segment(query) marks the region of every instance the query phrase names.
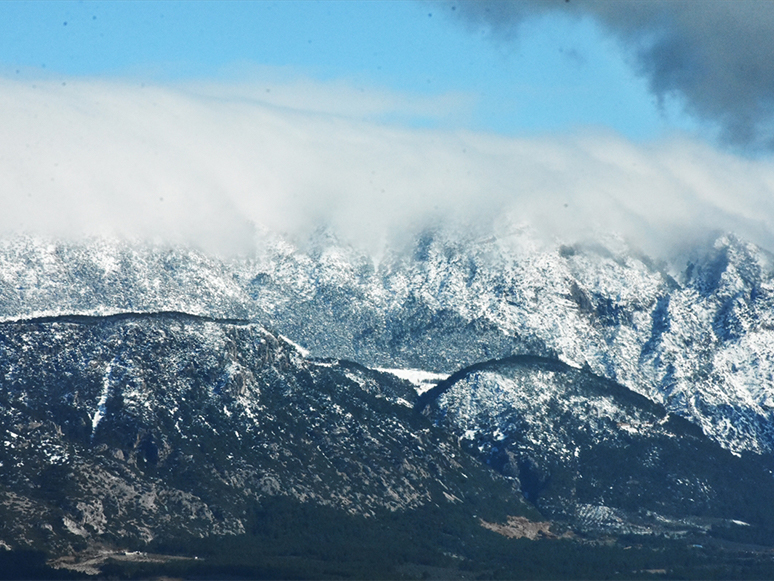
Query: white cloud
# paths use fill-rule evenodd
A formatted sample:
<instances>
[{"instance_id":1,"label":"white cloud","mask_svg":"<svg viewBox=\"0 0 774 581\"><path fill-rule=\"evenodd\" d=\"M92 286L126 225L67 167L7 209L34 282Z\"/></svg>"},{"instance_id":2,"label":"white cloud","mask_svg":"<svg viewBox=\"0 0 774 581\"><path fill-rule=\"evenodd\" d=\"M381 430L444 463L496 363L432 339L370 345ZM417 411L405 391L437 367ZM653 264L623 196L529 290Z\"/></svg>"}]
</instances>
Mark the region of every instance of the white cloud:
<instances>
[{"instance_id":1,"label":"white cloud","mask_svg":"<svg viewBox=\"0 0 774 581\"><path fill-rule=\"evenodd\" d=\"M242 251L252 244L254 226L300 234L324 223L347 239L374 247L387 233L424 226L443 219L476 223L483 231L506 216L530 224L543 235L571 241L594 232L617 231L651 253L662 254L713 229L732 230L774 250L774 164L767 160L745 160L682 137L638 146L615 135L596 132L522 139L476 133L404 128L369 121L375 111L416 112L417 104L394 95L362 103L351 90L320 89L336 107L304 105L315 93L307 84L278 88L277 95L287 94L288 107L260 100L244 86L226 84L179 88L70 80L65 84L0 81L0 107L3 131L0 135L0 172L3 177L0 231L76 236L106 234L194 243L219 251ZM455 108L443 99L439 107Z\"/></svg>"}]
</instances>

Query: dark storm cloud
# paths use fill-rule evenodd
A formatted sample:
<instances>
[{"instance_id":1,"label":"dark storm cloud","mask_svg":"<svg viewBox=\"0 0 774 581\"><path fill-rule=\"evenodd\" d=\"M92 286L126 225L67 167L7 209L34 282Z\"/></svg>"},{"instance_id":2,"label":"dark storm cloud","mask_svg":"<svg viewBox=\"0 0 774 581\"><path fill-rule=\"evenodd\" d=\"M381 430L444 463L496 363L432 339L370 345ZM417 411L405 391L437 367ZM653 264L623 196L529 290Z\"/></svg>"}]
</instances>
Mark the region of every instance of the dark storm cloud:
<instances>
[{"instance_id":1,"label":"dark storm cloud","mask_svg":"<svg viewBox=\"0 0 774 581\"><path fill-rule=\"evenodd\" d=\"M471 25L486 27L501 38L517 37L519 29L532 17L557 11L576 17L592 17L624 44L630 52L636 70L647 78L652 91L660 99L671 96L682 98L688 113L719 124L722 139L730 144L755 148L774 149L774 2L763 0L477 0L448 3Z\"/></svg>"}]
</instances>

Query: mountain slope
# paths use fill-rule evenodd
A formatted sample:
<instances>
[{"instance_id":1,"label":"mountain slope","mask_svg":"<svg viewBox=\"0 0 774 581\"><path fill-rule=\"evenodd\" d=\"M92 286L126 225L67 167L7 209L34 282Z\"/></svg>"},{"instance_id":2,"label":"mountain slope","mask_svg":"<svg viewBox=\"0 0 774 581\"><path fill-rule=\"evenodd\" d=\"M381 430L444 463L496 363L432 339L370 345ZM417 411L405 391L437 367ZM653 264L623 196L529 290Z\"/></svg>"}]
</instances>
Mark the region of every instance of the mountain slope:
<instances>
[{"instance_id":1,"label":"mountain slope","mask_svg":"<svg viewBox=\"0 0 774 581\"><path fill-rule=\"evenodd\" d=\"M578 530L644 534L680 534L739 526L756 528L762 539L772 536L774 515L769 508L774 500L773 464L750 454L738 458L706 437L696 426L665 411L663 407L619 385L555 360L526 356L517 356L483 363L459 371L419 398L416 406L438 425L456 435L469 450L519 485L523 494L550 518L565 521Z\"/></svg>"},{"instance_id":2,"label":"mountain slope","mask_svg":"<svg viewBox=\"0 0 774 581\"><path fill-rule=\"evenodd\" d=\"M350 363L304 360L295 348L255 323L218 321L180 313L160 313L97 317L67 317L0 324L0 369L3 386L0 402L2 434L0 498L4 517L0 539L7 547L53 547L64 553L97 541L131 546L155 539L243 534L250 525L250 509L267 498L283 497L368 517L376 511L405 511L431 504L460 504L471 498L522 514L527 508L495 494L508 488L458 449L457 443L416 416L410 406L416 394L407 382Z\"/></svg>"},{"instance_id":3,"label":"mountain slope","mask_svg":"<svg viewBox=\"0 0 774 581\"><path fill-rule=\"evenodd\" d=\"M386 248L377 259L343 245L324 232L301 246L269 234L258 239L255 256L232 260L207 256L195 250L97 240L67 243L26 238L3 240L0 246L0 313L5 320L64 314L102 315L121 312L183 311L204 316L251 319L265 322L319 357L347 358L372 367L409 368L448 373L477 362L517 354L547 356L590 367L597 375L619 382L701 426L704 432L732 451L774 452L774 265L768 252L730 236L722 236L709 246L691 249L685 267L672 274L613 238L571 246L554 246L534 240L527 231L504 232L501 236L479 239L468 233L439 229Z\"/></svg>"},{"instance_id":4,"label":"mountain slope","mask_svg":"<svg viewBox=\"0 0 774 581\"><path fill-rule=\"evenodd\" d=\"M645 562L664 549L658 539L686 536L669 550L689 543L760 553L774 541L770 408L772 274L766 252L728 237L699 252L677 278L620 244L549 248L522 236L476 240L438 231L387 252L377 261L325 237L302 248L273 237L251 259L217 259L195 251L112 242L52 243L29 239L3 242L0 254L0 292L4 298L0 327L0 545L15 550L42 549L59 565L85 573L153 575L152 562L164 562L166 575L208 570L192 558L204 555L213 576L275 577L365 576L378 561L382 574L419 576L422 563L440 567L444 577L470 568L485 576L531 576L547 571L601 570L572 567L600 559L611 572L630 565L624 545L636 537ZM440 384L421 395L402 377L434 377ZM607 536L620 540L609 555L596 542ZM710 555L722 572L732 557L721 551ZM536 537L533 549L508 535ZM541 558L558 551L577 563ZM544 564L522 571L519 558ZM326 574L337 558L345 567ZM690 571L704 570L698 557Z\"/></svg>"},{"instance_id":5,"label":"mountain slope","mask_svg":"<svg viewBox=\"0 0 774 581\"><path fill-rule=\"evenodd\" d=\"M239 273L256 304L280 330L318 355L338 353L369 365L416 368L449 373L475 362L517 354L555 357L579 365L588 365L596 374L621 383L701 426L703 431L731 450L768 453L774 450L774 337L771 316L774 299L774 271L769 253L732 237L720 237L709 248L696 247L684 270L674 276L614 238L572 247L540 244L523 232L481 240L459 233L436 230L412 242L409 249L387 251L377 263L328 239L305 251L280 242Z\"/></svg>"}]
</instances>

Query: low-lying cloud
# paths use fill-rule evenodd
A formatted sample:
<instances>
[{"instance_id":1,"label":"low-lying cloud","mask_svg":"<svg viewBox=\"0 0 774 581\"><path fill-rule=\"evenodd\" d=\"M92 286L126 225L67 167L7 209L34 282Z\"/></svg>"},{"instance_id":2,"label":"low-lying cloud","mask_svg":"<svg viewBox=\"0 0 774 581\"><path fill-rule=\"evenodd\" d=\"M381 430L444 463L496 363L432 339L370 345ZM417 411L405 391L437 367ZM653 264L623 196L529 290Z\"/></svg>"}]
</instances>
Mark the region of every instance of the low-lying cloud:
<instances>
[{"instance_id":1,"label":"low-lying cloud","mask_svg":"<svg viewBox=\"0 0 774 581\"><path fill-rule=\"evenodd\" d=\"M53 236L108 235L188 243L221 252L247 252L255 243L255 231L270 230L302 237L323 224L349 242L376 249L388 236L448 222L472 224L484 233L508 225L526 224L545 239L571 242L593 234L616 232L652 254L663 255L712 231L732 231L774 250L774 164L768 161L743 159L686 138L636 145L615 134L589 133L522 139L477 133L404 128L339 114L285 107L262 101L260 88L253 95L243 86L204 90L69 80L67 84L0 81L0 107L4 126L0 139L0 173L3 177L0 232L5 235L23 232Z\"/></svg>"},{"instance_id":2,"label":"low-lying cloud","mask_svg":"<svg viewBox=\"0 0 774 581\"><path fill-rule=\"evenodd\" d=\"M757 149L774 150L774 2L750 0L449 0L448 4L470 24L487 26L501 38L516 36L520 27L534 17L550 12L576 17L592 17L629 48L636 70L648 79L651 90L660 98L675 96L681 98L689 112L703 119L716 122L721 129L721 136L727 143Z\"/></svg>"}]
</instances>

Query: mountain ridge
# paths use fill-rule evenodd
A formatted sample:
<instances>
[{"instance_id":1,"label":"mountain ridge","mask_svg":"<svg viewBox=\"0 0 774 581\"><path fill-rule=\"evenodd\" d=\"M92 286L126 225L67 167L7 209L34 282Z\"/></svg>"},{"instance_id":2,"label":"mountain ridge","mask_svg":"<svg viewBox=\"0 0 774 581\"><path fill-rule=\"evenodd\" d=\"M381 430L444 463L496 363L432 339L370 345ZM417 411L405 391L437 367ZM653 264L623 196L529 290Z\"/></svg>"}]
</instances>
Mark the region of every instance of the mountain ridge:
<instances>
[{"instance_id":1,"label":"mountain ridge","mask_svg":"<svg viewBox=\"0 0 774 581\"><path fill-rule=\"evenodd\" d=\"M66 314L0 320L0 325L9 324L34 324L67 323L83 325L92 325L106 322L151 319L168 319L186 321L206 322L233 325L244 325L257 324L257 322L249 319L223 318L194 314L181 311L125 311L102 315Z\"/></svg>"},{"instance_id":2,"label":"mountain ridge","mask_svg":"<svg viewBox=\"0 0 774 581\"><path fill-rule=\"evenodd\" d=\"M737 522L754 523L764 537L771 534L772 514L762 507L774 503L774 462L749 453L738 457L705 436L695 424L667 412L666 408L618 384L554 360L531 357L514 357L473 366L456 375L426 403L423 414L467 444L465 448L501 473L519 483L525 496L549 518L572 522L575 530L620 530L645 534L672 529L707 530L713 518L728 523ZM750 506L740 500L753 489L756 501Z\"/></svg>"},{"instance_id":3,"label":"mountain ridge","mask_svg":"<svg viewBox=\"0 0 774 581\"><path fill-rule=\"evenodd\" d=\"M674 279L664 268L613 239L589 244L537 244L524 232L472 242L466 236L438 229L400 248L386 250L378 260L323 235L304 246L296 246L278 236L260 239L260 251L250 258L217 259L191 249L133 245L115 241L57 242L26 238L1 241L0 258L0 317L7 319L57 316L68 313L95 316L121 312L181 311L207 317L258 320L310 351L311 356L354 360L371 367L420 369L448 374L476 362L518 354L558 358L629 387L702 426L704 431L732 450L774 451L774 277L771 258L765 251L731 236L720 236L712 244L687 253L687 267Z\"/></svg>"},{"instance_id":4,"label":"mountain ridge","mask_svg":"<svg viewBox=\"0 0 774 581\"><path fill-rule=\"evenodd\" d=\"M774 545L774 466L767 448L772 429L762 402L773 392L766 361L774 356L767 308L774 305L774 276L759 250L734 239L719 239L704 262L693 262L679 282L628 249L548 248L494 239L472 246L437 231L417 241L411 252L387 254L379 262L330 240L304 250L279 240L252 259L218 260L189 249L134 248L121 243L51 244L28 239L0 246L0 311L0 515L0 544L15 550L42 549L60 566L82 572L127 571L122 551L167 554L166 566L201 571L201 564L171 559L204 555L225 567L242 562L253 574L281 576L294 569L286 554L302 554L304 566L322 575L311 532L294 528L295 519L322 531L333 555L368 538L362 557L396 576L399 570L377 555L380 545L408 563L441 563L447 573L503 566L513 554L535 558L552 543L582 560L603 551L604 539L613 539L612 559L624 564L625 545L673 542L669 547ZM544 532L534 540L506 538L532 529ZM737 556L712 556L722 569ZM538 544L519 554L520 541ZM239 552L262 556L251 564ZM407 379L425 377L422 387Z\"/></svg>"}]
</instances>

